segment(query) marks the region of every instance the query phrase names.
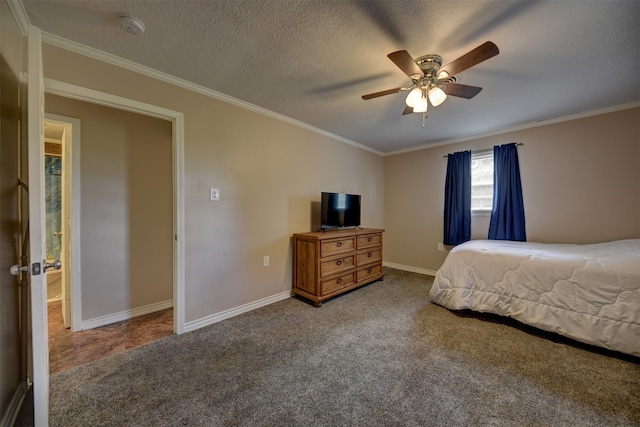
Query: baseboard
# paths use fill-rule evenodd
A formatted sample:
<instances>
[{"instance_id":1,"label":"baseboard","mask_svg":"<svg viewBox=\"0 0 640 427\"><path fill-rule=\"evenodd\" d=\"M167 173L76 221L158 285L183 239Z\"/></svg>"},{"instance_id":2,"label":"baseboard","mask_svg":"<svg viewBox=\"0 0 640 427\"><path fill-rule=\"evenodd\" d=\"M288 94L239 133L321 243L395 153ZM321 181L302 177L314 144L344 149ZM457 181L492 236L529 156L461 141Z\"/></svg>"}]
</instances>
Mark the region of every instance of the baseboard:
<instances>
[{"instance_id":1,"label":"baseboard","mask_svg":"<svg viewBox=\"0 0 640 427\"><path fill-rule=\"evenodd\" d=\"M81 322L81 330L87 330L130 319L140 316L171 308L173 307L173 300L168 300L120 312L91 319Z\"/></svg>"},{"instance_id":2,"label":"baseboard","mask_svg":"<svg viewBox=\"0 0 640 427\"><path fill-rule=\"evenodd\" d=\"M383 266L400 270L407 271L436 277L436 271L400 264L384 261Z\"/></svg>"},{"instance_id":3,"label":"baseboard","mask_svg":"<svg viewBox=\"0 0 640 427\"><path fill-rule=\"evenodd\" d=\"M8 406L4 415L0 421L0 427L8 427L13 426L16 420L22 406L22 404L27 393L28 389L26 382L21 382L16 389Z\"/></svg>"},{"instance_id":4,"label":"baseboard","mask_svg":"<svg viewBox=\"0 0 640 427\"><path fill-rule=\"evenodd\" d=\"M185 323L184 331L187 332L195 330L218 322L238 315L291 297L291 291L289 290L284 292L249 303L242 305L238 307L226 310L216 314L212 315L193 321Z\"/></svg>"}]
</instances>

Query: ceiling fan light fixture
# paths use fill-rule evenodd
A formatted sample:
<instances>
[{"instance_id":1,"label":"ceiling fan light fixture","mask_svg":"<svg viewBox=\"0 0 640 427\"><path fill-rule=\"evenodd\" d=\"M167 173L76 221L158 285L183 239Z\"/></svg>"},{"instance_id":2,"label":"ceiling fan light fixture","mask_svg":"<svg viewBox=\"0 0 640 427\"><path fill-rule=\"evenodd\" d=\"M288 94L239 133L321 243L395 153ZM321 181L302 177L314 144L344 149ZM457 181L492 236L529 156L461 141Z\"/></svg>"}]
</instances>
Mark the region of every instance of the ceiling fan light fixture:
<instances>
[{"instance_id":1,"label":"ceiling fan light fixture","mask_svg":"<svg viewBox=\"0 0 640 427\"><path fill-rule=\"evenodd\" d=\"M421 99L423 95L422 94L422 89L418 87L417 87L412 90L409 93L405 101L408 106L411 107L415 107L415 106Z\"/></svg>"},{"instance_id":2,"label":"ceiling fan light fixture","mask_svg":"<svg viewBox=\"0 0 640 427\"><path fill-rule=\"evenodd\" d=\"M427 110L428 105L427 98L420 98L413 108L413 112L416 113L425 113Z\"/></svg>"},{"instance_id":3,"label":"ceiling fan light fixture","mask_svg":"<svg viewBox=\"0 0 640 427\"><path fill-rule=\"evenodd\" d=\"M440 88L438 86L434 86L429 90L428 94L429 100L434 107L436 107L440 105L446 100L447 96L445 92Z\"/></svg>"},{"instance_id":4,"label":"ceiling fan light fixture","mask_svg":"<svg viewBox=\"0 0 640 427\"><path fill-rule=\"evenodd\" d=\"M412 84L408 87L403 87L362 95L365 100L409 90L413 88L405 99L406 106L402 114L406 115L415 112L423 114L423 127L425 126L428 104L431 103L433 107L439 106L450 96L470 99L477 95L483 88L460 84L461 72L466 70L499 54L499 49L493 42L488 41L442 67L442 59L439 55L431 54L425 55L415 59L405 50L401 50L388 54L387 57L403 72L411 78Z\"/></svg>"}]
</instances>

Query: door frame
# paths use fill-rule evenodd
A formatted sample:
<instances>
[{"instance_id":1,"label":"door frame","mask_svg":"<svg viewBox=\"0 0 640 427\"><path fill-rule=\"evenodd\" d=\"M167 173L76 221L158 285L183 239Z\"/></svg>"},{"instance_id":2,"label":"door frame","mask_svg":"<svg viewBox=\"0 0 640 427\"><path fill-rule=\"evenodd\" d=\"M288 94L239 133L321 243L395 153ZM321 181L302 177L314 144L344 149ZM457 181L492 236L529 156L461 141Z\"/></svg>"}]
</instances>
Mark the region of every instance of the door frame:
<instances>
[{"instance_id":1,"label":"door frame","mask_svg":"<svg viewBox=\"0 0 640 427\"><path fill-rule=\"evenodd\" d=\"M165 120L172 121L173 199L173 238L174 242L173 253L173 313L174 333L179 334L184 333L185 315L184 311L185 291L184 265L185 253L184 238L185 234L184 211L184 115L180 112L79 86L51 79L45 78L44 83L45 92L51 94L96 104ZM77 260L74 252L74 259L78 270ZM76 235L74 239L79 240L80 235ZM79 172L75 179L80 180ZM80 323L82 317L78 316L78 320ZM81 304L73 304L74 310L76 306Z\"/></svg>"},{"instance_id":2,"label":"door frame","mask_svg":"<svg viewBox=\"0 0 640 427\"><path fill-rule=\"evenodd\" d=\"M81 276L79 267L81 263L80 214L81 201L80 184L80 175L81 121L76 118L47 113L45 112L45 122L51 122L64 125L71 128L71 139L65 134L63 144L63 176L64 198L68 199L66 205L71 208L68 214L70 221L69 227L66 223L66 218L62 217L63 249L67 254L61 255L62 267L65 271L70 273L62 283L63 287L70 281L71 285L71 291L70 300L71 304L70 317L70 327L72 332L82 331L81 300ZM70 183L70 192L68 188L67 179ZM68 250L70 244L71 254Z\"/></svg>"},{"instance_id":3,"label":"door frame","mask_svg":"<svg viewBox=\"0 0 640 427\"><path fill-rule=\"evenodd\" d=\"M29 25L27 45L27 155L29 192L28 196L30 293L31 305L32 372L34 404L34 425L38 427L48 425L49 397L49 372L48 331L46 281L43 266L45 242L44 146L43 124L44 120L44 88L41 46L41 33L39 28Z\"/></svg>"}]
</instances>

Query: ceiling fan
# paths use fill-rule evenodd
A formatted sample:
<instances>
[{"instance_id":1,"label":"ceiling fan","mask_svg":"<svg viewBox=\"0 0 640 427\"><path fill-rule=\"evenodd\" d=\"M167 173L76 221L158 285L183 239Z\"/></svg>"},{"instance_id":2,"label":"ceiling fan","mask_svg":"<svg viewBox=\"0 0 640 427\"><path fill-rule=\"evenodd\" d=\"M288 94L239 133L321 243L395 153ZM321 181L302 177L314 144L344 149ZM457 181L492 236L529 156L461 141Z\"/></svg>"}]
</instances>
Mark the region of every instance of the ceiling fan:
<instances>
[{"instance_id":1,"label":"ceiling fan","mask_svg":"<svg viewBox=\"0 0 640 427\"><path fill-rule=\"evenodd\" d=\"M442 59L440 55L430 54L419 57L414 60L405 49L388 54L388 58L398 66L413 81L409 87L400 87L363 95L362 99L367 100L404 91L410 91L406 99L406 107L402 114L423 113L423 128L427 115L427 107L430 102L434 107L443 103L448 95L470 99L477 95L483 89L479 87L466 85L459 83L461 79L461 72L494 56L499 53L498 47L492 42L488 41L448 64L442 67Z\"/></svg>"}]
</instances>

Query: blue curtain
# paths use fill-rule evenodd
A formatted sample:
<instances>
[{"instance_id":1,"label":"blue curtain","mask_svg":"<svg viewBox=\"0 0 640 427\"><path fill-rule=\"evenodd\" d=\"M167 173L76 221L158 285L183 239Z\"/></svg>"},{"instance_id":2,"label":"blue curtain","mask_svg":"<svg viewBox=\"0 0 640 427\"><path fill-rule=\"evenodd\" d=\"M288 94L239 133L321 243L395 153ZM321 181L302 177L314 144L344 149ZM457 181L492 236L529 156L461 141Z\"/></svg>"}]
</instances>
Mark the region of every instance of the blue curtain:
<instances>
[{"instance_id":1,"label":"blue curtain","mask_svg":"<svg viewBox=\"0 0 640 427\"><path fill-rule=\"evenodd\" d=\"M464 151L448 155L447 170L445 185L444 231L444 238L443 243L447 245L456 245L464 242L470 240L471 230L471 151Z\"/></svg>"},{"instance_id":2,"label":"blue curtain","mask_svg":"<svg viewBox=\"0 0 640 427\"><path fill-rule=\"evenodd\" d=\"M494 147L494 188L493 205L489 229L488 238L498 240L526 241L525 220L523 199L518 158L517 148L515 143Z\"/></svg>"}]
</instances>

